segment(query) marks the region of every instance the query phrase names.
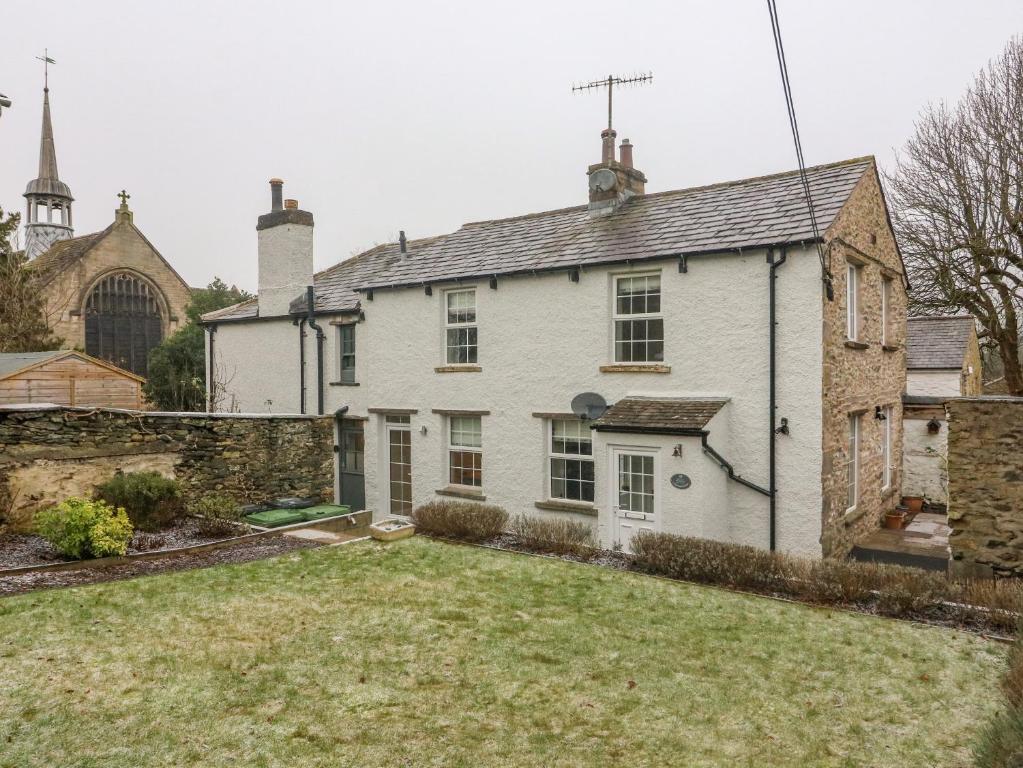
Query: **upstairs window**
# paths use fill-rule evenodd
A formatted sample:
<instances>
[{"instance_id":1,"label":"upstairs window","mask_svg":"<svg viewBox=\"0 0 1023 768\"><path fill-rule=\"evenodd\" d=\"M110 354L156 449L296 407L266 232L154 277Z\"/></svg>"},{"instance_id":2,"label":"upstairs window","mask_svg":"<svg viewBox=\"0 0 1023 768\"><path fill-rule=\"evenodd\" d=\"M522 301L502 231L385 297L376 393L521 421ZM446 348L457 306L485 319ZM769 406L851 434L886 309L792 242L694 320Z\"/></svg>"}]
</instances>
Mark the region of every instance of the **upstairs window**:
<instances>
[{"instance_id":1,"label":"upstairs window","mask_svg":"<svg viewBox=\"0 0 1023 768\"><path fill-rule=\"evenodd\" d=\"M614 362L619 363L639 363L662 362L664 358L664 326L661 311L661 283L659 274L619 276L615 278L613 318L614 330Z\"/></svg>"},{"instance_id":2,"label":"upstairs window","mask_svg":"<svg viewBox=\"0 0 1023 768\"><path fill-rule=\"evenodd\" d=\"M848 263L847 270L846 300L847 304L847 340L852 341L859 341L859 337L861 321L859 308L860 302L860 292L862 269L859 265Z\"/></svg>"},{"instance_id":3,"label":"upstairs window","mask_svg":"<svg viewBox=\"0 0 1023 768\"><path fill-rule=\"evenodd\" d=\"M482 460L481 417L458 417L450 417L449 426L449 484L476 487L482 487Z\"/></svg>"},{"instance_id":4,"label":"upstairs window","mask_svg":"<svg viewBox=\"0 0 1023 768\"><path fill-rule=\"evenodd\" d=\"M346 324L338 327L340 369L339 376L339 382L346 384L355 384L355 324Z\"/></svg>"},{"instance_id":5,"label":"upstairs window","mask_svg":"<svg viewBox=\"0 0 1023 768\"><path fill-rule=\"evenodd\" d=\"M447 291L446 296L446 314L445 318L446 332L446 363L453 364L478 364L478 336L475 289Z\"/></svg>"},{"instance_id":6,"label":"upstairs window","mask_svg":"<svg viewBox=\"0 0 1023 768\"><path fill-rule=\"evenodd\" d=\"M579 419L553 419L551 423L549 463L550 469L550 498L591 503L594 501L594 467L591 432L587 422Z\"/></svg>"},{"instance_id":7,"label":"upstairs window","mask_svg":"<svg viewBox=\"0 0 1023 768\"><path fill-rule=\"evenodd\" d=\"M881 342L882 346L888 346L892 344L890 315L891 307L892 281L890 278L884 277L881 284Z\"/></svg>"}]
</instances>

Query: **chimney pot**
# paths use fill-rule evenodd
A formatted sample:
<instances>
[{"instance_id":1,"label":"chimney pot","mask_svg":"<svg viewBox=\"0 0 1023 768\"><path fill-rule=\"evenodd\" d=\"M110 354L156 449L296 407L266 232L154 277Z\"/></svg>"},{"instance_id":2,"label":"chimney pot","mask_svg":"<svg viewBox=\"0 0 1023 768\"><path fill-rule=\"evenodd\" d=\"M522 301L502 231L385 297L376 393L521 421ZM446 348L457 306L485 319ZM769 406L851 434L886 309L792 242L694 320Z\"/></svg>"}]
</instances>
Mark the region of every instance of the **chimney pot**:
<instances>
[{"instance_id":1,"label":"chimney pot","mask_svg":"<svg viewBox=\"0 0 1023 768\"><path fill-rule=\"evenodd\" d=\"M602 155L601 164L608 165L615 161L615 144L616 132L612 129L606 129L601 132L602 142Z\"/></svg>"},{"instance_id":2,"label":"chimney pot","mask_svg":"<svg viewBox=\"0 0 1023 768\"><path fill-rule=\"evenodd\" d=\"M407 239L404 230L401 230L399 234L399 240L400 252L404 254L407 252Z\"/></svg>"},{"instance_id":3,"label":"chimney pot","mask_svg":"<svg viewBox=\"0 0 1023 768\"><path fill-rule=\"evenodd\" d=\"M620 146L620 163L627 168L633 168L633 147L628 138L625 138Z\"/></svg>"},{"instance_id":4,"label":"chimney pot","mask_svg":"<svg viewBox=\"0 0 1023 768\"><path fill-rule=\"evenodd\" d=\"M270 180L272 203L272 210L282 210L282 198L283 180L275 177Z\"/></svg>"},{"instance_id":5,"label":"chimney pot","mask_svg":"<svg viewBox=\"0 0 1023 768\"><path fill-rule=\"evenodd\" d=\"M284 202L284 208L287 210L294 210L298 209L298 201L295 199L285 199Z\"/></svg>"}]
</instances>

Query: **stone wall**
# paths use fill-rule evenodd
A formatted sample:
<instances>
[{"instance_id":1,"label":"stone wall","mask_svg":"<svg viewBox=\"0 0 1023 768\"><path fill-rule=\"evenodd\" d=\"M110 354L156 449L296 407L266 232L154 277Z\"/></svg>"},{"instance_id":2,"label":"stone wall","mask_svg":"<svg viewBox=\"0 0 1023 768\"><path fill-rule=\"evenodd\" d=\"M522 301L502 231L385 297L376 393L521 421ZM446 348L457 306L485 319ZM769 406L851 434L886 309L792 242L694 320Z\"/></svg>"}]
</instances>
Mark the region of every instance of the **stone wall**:
<instances>
[{"instance_id":1,"label":"stone wall","mask_svg":"<svg viewBox=\"0 0 1023 768\"><path fill-rule=\"evenodd\" d=\"M62 407L16 409L0 407L0 514L11 527L24 528L36 511L71 495L89 495L94 485L111 477L117 471L151 470L179 480L187 500L213 491L227 493L243 503L278 496L319 496L332 501L334 480L333 425L332 417L246 415L171 414Z\"/></svg>"},{"instance_id":2,"label":"stone wall","mask_svg":"<svg viewBox=\"0 0 1023 768\"><path fill-rule=\"evenodd\" d=\"M825 235L827 256L834 279L834 301L824 300L823 398L822 549L825 556L843 557L860 537L877 528L885 511L897 504L902 480L902 395L906 386L905 351L906 325L906 295L902 264L887 216L884 198L875 170L864 173L849 199ZM860 266L860 331L856 342L846 342L846 284L848 263ZM854 508L848 505L849 416L859 416L860 441L859 462L859 497ZM892 408L892 482L888 488L882 487L882 445L885 423L875 418L875 407ZM881 279L892 280L886 344L882 345Z\"/></svg>"},{"instance_id":3,"label":"stone wall","mask_svg":"<svg viewBox=\"0 0 1023 768\"><path fill-rule=\"evenodd\" d=\"M953 572L963 575L1023 575L1023 398L978 397L955 399L948 403L949 426L948 445L950 542Z\"/></svg>"}]
</instances>

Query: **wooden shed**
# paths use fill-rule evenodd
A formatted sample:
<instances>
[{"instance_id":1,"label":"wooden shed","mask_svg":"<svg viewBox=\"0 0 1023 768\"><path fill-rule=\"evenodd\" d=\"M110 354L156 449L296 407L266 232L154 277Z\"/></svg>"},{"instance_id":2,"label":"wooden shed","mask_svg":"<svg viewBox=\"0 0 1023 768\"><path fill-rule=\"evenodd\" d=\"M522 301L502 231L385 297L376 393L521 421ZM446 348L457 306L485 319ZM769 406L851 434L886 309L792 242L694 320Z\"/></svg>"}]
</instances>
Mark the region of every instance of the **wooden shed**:
<instances>
[{"instance_id":1,"label":"wooden shed","mask_svg":"<svg viewBox=\"0 0 1023 768\"><path fill-rule=\"evenodd\" d=\"M0 405L31 403L52 403L60 405L95 406L131 409L141 409L145 406L142 391L143 378L103 361L74 350L61 350L48 352L0 353Z\"/></svg>"}]
</instances>

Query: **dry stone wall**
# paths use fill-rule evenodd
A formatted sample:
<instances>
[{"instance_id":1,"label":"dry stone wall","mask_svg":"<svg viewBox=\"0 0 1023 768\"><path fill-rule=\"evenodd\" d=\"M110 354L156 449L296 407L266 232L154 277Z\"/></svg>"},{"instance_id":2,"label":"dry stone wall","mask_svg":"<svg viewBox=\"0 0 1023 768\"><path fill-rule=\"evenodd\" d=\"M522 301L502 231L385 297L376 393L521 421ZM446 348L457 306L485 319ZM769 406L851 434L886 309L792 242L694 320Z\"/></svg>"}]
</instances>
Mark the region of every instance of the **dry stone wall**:
<instances>
[{"instance_id":1,"label":"dry stone wall","mask_svg":"<svg viewBox=\"0 0 1023 768\"><path fill-rule=\"evenodd\" d=\"M954 399L947 404L949 419L948 449L950 546L953 572L968 576L1003 575L1023 576L1023 398L986 397Z\"/></svg>"},{"instance_id":2,"label":"dry stone wall","mask_svg":"<svg viewBox=\"0 0 1023 768\"><path fill-rule=\"evenodd\" d=\"M170 414L62 407L0 410L0 524L24 529L36 511L71 495L88 495L95 484L107 479L117 471L153 470L180 481L187 500L215 491L230 494L240 502L287 495L316 496L332 500L334 481L333 426L332 417L195 414Z\"/></svg>"}]
</instances>

